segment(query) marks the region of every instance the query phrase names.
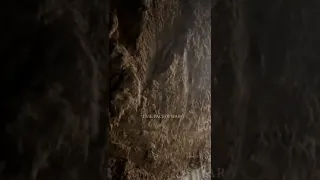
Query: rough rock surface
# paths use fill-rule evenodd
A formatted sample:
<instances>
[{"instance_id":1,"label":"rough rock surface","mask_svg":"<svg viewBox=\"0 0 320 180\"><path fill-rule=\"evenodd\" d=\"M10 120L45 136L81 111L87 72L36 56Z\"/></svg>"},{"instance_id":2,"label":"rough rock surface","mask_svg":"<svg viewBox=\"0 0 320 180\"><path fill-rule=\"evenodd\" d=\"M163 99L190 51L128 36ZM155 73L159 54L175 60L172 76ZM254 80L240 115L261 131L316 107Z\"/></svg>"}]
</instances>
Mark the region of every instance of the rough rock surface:
<instances>
[{"instance_id":1,"label":"rough rock surface","mask_svg":"<svg viewBox=\"0 0 320 180\"><path fill-rule=\"evenodd\" d=\"M178 179L182 171L199 167L201 163L207 163L210 158L210 127L211 79L210 74L211 70L210 19L210 1L199 2L195 1L161 0L153 2L138 11L132 12L128 10L123 10L121 5L122 1L117 1L111 8L112 17L114 24L112 29L116 29L111 36L117 36L110 42L114 47L111 51L113 64L118 67L112 68L111 89L117 89L112 92L111 99L112 107L110 137L111 158L122 158L121 162L115 161L116 166L120 166L125 173L127 179ZM149 115L170 116L169 118L149 117ZM126 24L136 18L140 23ZM133 41L126 37L136 37ZM120 79L124 83L117 83Z\"/></svg>"},{"instance_id":2,"label":"rough rock surface","mask_svg":"<svg viewBox=\"0 0 320 180\"><path fill-rule=\"evenodd\" d=\"M314 180L319 179L319 59L319 22L317 18L319 14L319 2L311 0L279 1L273 0L269 1L241 0L222 0L217 3L213 11L213 58L215 62L213 72L214 77L213 100L213 142L217 142L213 147L212 153L214 169L219 167L226 169L225 180Z\"/></svg>"},{"instance_id":3,"label":"rough rock surface","mask_svg":"<svg viewBox=\"0 0 320 180\"><path fill-rule=\"evenodd\" d=\"M210 112L211 86L210 1L184 1L180 0L142 1L135 0L131 1L117 0L108 1L98 0L87 1L81 0L52 0L30 1L13 0L1 8L2 29L0 55L1 106L1 151L0 155L1 171L0 178L4 180L86 180L107 179L118 180L179 179L187 169L195 169L207 163L210 158ZM155 114L159 116L170 116L165 118L149 117Z\"/></svg>"}]
</instances>

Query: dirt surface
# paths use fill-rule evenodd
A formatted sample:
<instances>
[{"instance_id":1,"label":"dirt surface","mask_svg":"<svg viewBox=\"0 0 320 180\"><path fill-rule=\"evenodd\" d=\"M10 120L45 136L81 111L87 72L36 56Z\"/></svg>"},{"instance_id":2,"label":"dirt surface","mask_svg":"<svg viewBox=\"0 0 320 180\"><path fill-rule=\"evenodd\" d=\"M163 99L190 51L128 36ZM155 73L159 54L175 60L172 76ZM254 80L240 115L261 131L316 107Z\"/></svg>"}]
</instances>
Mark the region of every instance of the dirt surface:
<instances>
[{"instance_id":1,"label":"dirt surface","mask_svg":"<svg viewBox=\"0 0 320 180\"><path fill-rule=\"evenodd\" d=\"M210 1L200 1L165 0L157 1L110 1L96 0L91 1L77 0L45 0L24 2L20 0L12 0L5 6L1 6L1 21L4 32L1 36L0 58L2 62L0 69L1 86L0 91L1 118L0 133L1 151L0 155L1 173L1 180L88 180L109 179L114 180L183 179L186 171L199 168L208 164L210 158L211 106L211 86ZM160 118L153 115L166 117Z\"/></svg>"}]
</instances>

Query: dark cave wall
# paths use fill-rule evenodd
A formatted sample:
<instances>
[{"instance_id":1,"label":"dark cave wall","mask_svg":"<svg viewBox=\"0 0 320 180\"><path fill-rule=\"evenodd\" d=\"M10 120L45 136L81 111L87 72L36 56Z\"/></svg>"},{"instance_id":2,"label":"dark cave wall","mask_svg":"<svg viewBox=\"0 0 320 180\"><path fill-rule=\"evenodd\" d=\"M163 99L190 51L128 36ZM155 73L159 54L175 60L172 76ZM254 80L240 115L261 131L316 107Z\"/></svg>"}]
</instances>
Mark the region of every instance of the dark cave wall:
<instances>
[{"instance_id":1,"label":"dark cave wall","mask_svg":"<svg viewBox=\"0 0 320 180\"><path fill-rule=\"evenodd\" d=\"M95 157L90 154L99 154L99 150L104 146L106 140L100 139L102 133L100 126L107 126L99 119L108 120L105 111L99 108L102 103L104 108L108 108L108 103L103 102L107 99L106 90L107 79L101 72L106 72L108 42L107 35L101 34L101 30L107 32L108 28L105 14L107 6L102 11L100 6L108 5L104 2L58 1L53 2L45 1L31 1L26 4L21 1L10 1L7 6L2 6L1 15L2 25L4 32L2 36L0 56L2 60L1 71L1 144L1 162L5 164L0 179L84 179L99 178L100 157ZM81 169L87 169L84 173Z\"/></svg>"},{"instance_id":2,"label":"dark cave wall","mask_svg":"<svg viewBox=\"0 0 320 180\"><path fill-rule=\"evenodd\" d=\"M214 16L219 20L213 38L216 61L216 68L214 91L215 95L214 110L215 116L213 137L219 144L213 145L213 156L217 156L215 167L221 167L227 168L226 179L317 179L319 175L317 158L318 152L318 107L319 95L318 90L319 86L318 77L318 36L317 30L320 24L315 20L318 14L315 10L320 5L314 1L268 1L260 3L256 1L246 0L248 1L220 1L214 10ZM246 56L239 56L240 51L245 52ZM229 24L224 24L223 19L227 20ZM224 152L228 149L229 155ZM227 45L225 49L220 48Z\"/></svg>"}]
</instances>

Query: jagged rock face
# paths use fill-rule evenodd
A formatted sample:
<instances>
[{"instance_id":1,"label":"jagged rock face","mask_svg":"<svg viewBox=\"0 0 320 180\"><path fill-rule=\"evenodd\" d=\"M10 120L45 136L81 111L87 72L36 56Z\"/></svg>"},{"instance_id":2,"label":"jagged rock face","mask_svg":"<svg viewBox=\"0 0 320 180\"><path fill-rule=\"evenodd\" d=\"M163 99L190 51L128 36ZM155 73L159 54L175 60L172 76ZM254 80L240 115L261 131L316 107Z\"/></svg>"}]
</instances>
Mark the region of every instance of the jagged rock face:
<instances>
[{"instance_id":1,"label":"jagged rock face","mask_svg":"<svg viewBox=\"0 0 320 180\"><path fill-rule=\"evenodd\" d=\"M201 163L208 163L210 152L210 118L211 81L210 74L211 70L210 45L210 2L174 1L164 0L162 1L152 1L151 4L138 9L134 12L124 11L120 5L122 1L117 1L111 10L114 24L113 38L109 45L114 44L111 54L112 65L118 64L118 68L113 68L111 87L113 91L111 97L112 107L110 137L111 158L120 157L127 163L120 162L127 179L176 179L183 170L199 167ZM133 24L128 29L126 22L136 18L140 21ZM133 45L126 36L135 37ZM154 117L154 115L165 116L172 116L168 118Z\"/></svg>"},{"instance_id":2,"label":"jagged rock face","mask_svg":"<svg viewBox=\"0 0 320 180\"><path fill-rule=\"evenodd\" d=\"M27 4L16 0L1 10L4 33L2 37L0 56L2 60L0 79L2 83L1 93L1 148L0 161L2 165L1 179L25 179L40 180L61 179L65 180L78 179L177 179L179 174L189 168L197 168L208 162L210 147L210 68L211 64L210 51L210 2L177 1L173 0L153 1L44 1L32 1ZM151 115L168 116L164 118L144 118Z\"/></svg>"},{"instance_id":3,"label":"jagged rock face","mask_svg":"<svg viewBox=\"0 0 320 180\"><path fill-rule=\"evenodd\" d=\"M319 63L318 38L319 34L316 30L320 27L316 18L319 12L314 9L319 8L319 3L315 1L271 1L259 2L251 0L243 1L233 0L219 1L214 10L215 14L213 21L217 23L215 27L214 48L217 48L214 55L218 61L216 65L214 93L216 98L215 104L213 137L224 137L215 147L220 147L213 151L213 159L218 158L214 166L226 168L226 179L266 179L270 180L291 179L297 180L304 179L319 179L318 154L318 141L319 115L318 110L319 94L318 69ZM218 19L222 21L214 21Z\"/></svg>"}]
</instances>

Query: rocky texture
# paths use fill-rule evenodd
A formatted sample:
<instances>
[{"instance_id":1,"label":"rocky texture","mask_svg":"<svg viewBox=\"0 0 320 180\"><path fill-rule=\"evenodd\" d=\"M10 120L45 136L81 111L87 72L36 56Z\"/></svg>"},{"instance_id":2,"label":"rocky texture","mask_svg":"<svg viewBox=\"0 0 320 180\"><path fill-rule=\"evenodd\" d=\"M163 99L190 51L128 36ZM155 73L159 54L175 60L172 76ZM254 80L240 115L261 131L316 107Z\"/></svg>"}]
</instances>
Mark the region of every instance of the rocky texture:
<instances>
[{"instance_id":1,"label":"rocky texture","mask_svg":"<svg viewBox=\"0 0 320 180\"><path fill-rule=\"evenodd\" d=\"M112 59L119 68L112 68L113 72L111 85L111 89L116 89L111 96L113 106L111 121L110 139L111 145L111 157L124 159L120 163L127 179L178 179L179 174L186 169L199 167L201 163L207 163L210 157L210 118L211 84L210 71L211 64L210 54L211 50L210 41L210 2L176 1L163 0L146 5L134 12L121 10L121 1L117 1L112 9L115 31L113 33L114 41L110 43L115 46L112 52ZM163 118L142 118L146 115L168 115L177 117ZM132 25L128 29L126 22L136 18L141 23ZM137 37L132 43L123 38L127 36Z\"/></svg>"},{"instance_id":2,"label":"rocky texture","mask_svg":"<svg viewBox=\"0 0 320 180\"><path fill-rule=\"evenodd\" d=\"M316 30L320 27L316 19L319 13L315 9L319 8L319 3L315 1L271 1L259 2L252 0L241 1L234 0L219 1L214 10L214 31L213 42L214 50L213 55L216 61L214 72L214 108L213 141L218 141L213 146L213 152L214 166L227 168L225 179L247 179L275 180L282 179L307 180L319 179L319 161L317 157L319 153L319 90L318 71L319 61L318 40L319 34Z\"/></svg>"},{"instance_id":3,"label":"rocky texture","mask_svg":"<svg viewBox=\"0 0 320 180\"><path fill-rule=\"evenodd\" d=\"M107 53L103 53L108 47L107 35L96 33L100 29L108 29L106 22L97 23L98 18L105 22L107 15L101 14L99 7L93 3L62 1L44 1L40 2L31 1L26 4L21 1L12 1L0 11L5 33L2 36L0 56L2 60L1 71L1 111L2 115L1 122L1 161L5 165L1 174L2 179L79 179L97 178L100 176L99 169L100 154L96 155L103 143L99 142L101 119L107 117L100 107L100 100L104 99L106 90L105 89L106 79L99 73L106 70L105 60ZM105 44L101 44L100 39L104 39Z\"/></svg>"},{"instance_id":4,"label":"rocky texture","mask_svg":"<svg viewBox=\"0 0 320 180\"><path fill-rule=\"evenodd\" d=\"M210 158L210 52L210 2L164 0L160 1L83 1L79 0L71 1L56 0L28 1L13 0L1 8L2 27L5 32L1 34L1 44L0 57L2 61L0 78L1 84L1 148L0 161L2 166L1 179L33 180L110 179L178 179L179 174L189 168L198 168ZM164 114L181 116L161 119L155 118L144 119L141 115Z\"/></svg>"}]
</instances>

